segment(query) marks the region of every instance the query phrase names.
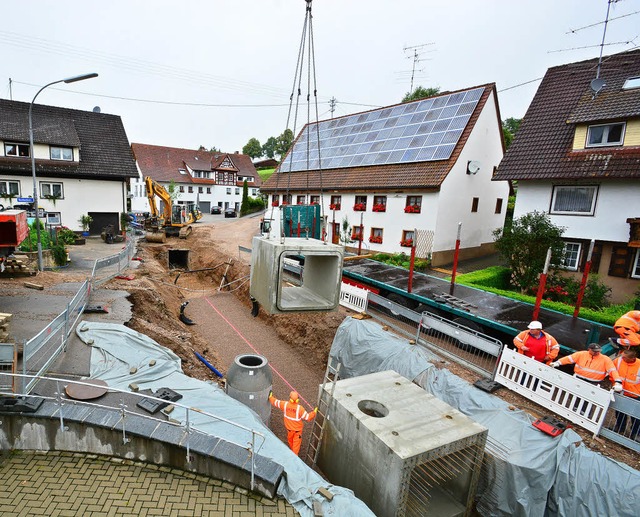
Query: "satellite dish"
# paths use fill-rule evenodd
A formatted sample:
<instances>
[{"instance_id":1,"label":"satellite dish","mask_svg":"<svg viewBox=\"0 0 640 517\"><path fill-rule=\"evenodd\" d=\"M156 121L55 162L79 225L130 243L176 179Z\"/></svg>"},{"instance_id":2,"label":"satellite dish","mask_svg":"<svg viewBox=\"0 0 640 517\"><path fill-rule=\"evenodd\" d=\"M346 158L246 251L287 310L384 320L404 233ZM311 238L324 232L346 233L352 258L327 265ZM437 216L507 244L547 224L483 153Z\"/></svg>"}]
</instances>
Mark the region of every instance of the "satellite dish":
<instances>
[{"instance_id":1,"label":"satellite dish","mask_svg":"<svg viewBox=\"0 0 640 517\"><path fill-rule=\"evenodd\" d=\"M480 163L479 161L469 160L467 166L467 174L474 175L480 170Z\"/></svg>"},{"instance_id":2,"label":"satellite dish","mask_svg":"<svg viewBox=\"0 0 640 517\"><path fill-rule=\"evenodd\" d=\"M597 95L606 85L606 81L604 79L600 78L596 78L591 81L590 86L591 90Z\"/></svg>"},{"instance_id":3,"label":"satellite dish","mask_svg":"<svg viewBox=\"0 0 640 517\"><path fill-rule=\"evenodd\" d=\"M95 113L101 113L101 108L99 106L95 106L92 111Z\"/></svg>"}]
</instances>

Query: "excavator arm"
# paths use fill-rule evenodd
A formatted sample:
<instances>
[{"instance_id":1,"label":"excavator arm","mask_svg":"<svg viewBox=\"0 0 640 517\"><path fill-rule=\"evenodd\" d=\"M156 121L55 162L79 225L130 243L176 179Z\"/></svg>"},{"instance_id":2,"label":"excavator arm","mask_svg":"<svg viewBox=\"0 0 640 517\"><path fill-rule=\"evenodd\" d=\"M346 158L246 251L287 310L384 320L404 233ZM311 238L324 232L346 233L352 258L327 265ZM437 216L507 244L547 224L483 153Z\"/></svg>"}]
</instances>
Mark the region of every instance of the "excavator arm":
<instances>
[{"instance_id":1,"label":"excavator arm","mask_svg":"<svg viewBox=\"0 0 640 517\"><path fill-rule=\"evenodd\" d=\"M162 217L164 222L171 223L172 202L171 197L165 188L161 185L153 180L151 177L147 176L145 179L145 185L149 202L152 217L157 218ZM161 217L156 203L156 197L163 201L163 212Z\"/></svg>"}]
</instances>

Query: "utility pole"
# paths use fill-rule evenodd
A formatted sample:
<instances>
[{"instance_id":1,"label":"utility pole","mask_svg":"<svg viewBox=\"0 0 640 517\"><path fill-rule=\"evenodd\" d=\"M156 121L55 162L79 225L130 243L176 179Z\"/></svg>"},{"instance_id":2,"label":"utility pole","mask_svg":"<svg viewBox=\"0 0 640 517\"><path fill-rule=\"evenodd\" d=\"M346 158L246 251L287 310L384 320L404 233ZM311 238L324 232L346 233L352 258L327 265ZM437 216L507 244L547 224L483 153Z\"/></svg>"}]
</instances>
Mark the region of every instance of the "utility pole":
<instances>
[{"instance_id":1,"label":"utility pole","mask_svg":"<svg viewBox=\"0 0 640 517\"><path fill-rule=\"evenodd\" d=\"M402 49L406 52L408 50L413 50L413 55L407 57L408 59L412 59L412 66L411 81L410 92L413 92L414 80L417 62L418 63L425 60L420 59L422 53L427 52L423 50L418 50L428 46L435 45L435 41L430 43L423 44L412 46L408 46ZM422 71L421 69L417 71Z\"/></svg>"},{"instance_id":2,"label":"utility pole","mask_svg":"<svg viewBox=\"0 0 640 517\"><path fill-rule=\"evenodd\" d=\"M13 79L9 78L9 90L10 100L14 100L12 98L12 80Z\"/></svg>"},{"instance_id":3,"label":"utility pole","mask_svg":"<svg viewBox=\"0 0 640 517\"><path fill-rule=\"evenodd\" d=\"M337 100L335 97L333 97L328 101L330 106L331 118L333 118L335 109L336 108Z\"/></svg>"}]
</instances>

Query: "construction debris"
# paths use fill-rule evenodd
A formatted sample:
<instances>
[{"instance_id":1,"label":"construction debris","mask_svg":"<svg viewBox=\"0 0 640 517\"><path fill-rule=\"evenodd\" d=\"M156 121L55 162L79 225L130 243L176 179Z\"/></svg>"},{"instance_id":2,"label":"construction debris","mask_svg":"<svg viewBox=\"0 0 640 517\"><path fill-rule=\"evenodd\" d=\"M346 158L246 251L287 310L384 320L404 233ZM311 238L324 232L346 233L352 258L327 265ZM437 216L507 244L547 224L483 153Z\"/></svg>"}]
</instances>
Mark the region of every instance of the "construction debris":
<instances>
[{"instance_id":1,"label":"construction debris","mask_svg":"<svg viewBox=\"0 0 640 517\"><path fill-rule=\"evenodd\" d=\"M331 492L327 489L323 487L322 487L317 490L317 492L329 501L332 501L334 496L332 492Z\"/></svg>"},{"instance_id":2,"label":"construction debris","mask_svg":"<svg viewBox=\"0 0 640 517\"><path fill-rule=\"evenodd\" d=\"M40 284L37 284L29 282L25 282L23 286L31 289L41 290L44 290L44 286Z\"/></svg>"}]
</instances>

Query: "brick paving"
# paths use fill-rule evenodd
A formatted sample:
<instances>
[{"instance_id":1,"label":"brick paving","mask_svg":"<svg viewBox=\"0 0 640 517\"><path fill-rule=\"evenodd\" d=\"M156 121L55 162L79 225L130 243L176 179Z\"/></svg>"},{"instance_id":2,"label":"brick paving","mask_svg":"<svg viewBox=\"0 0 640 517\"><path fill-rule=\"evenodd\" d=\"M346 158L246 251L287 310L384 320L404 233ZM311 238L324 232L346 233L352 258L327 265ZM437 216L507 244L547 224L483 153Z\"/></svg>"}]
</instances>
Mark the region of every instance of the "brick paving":
<instances>
[{"instance_id":1,"label":"brick paving","mask_svg":"<svg viewBox=\"0 0 640 517\"><path fill-rule=\"evenodd\" d=\"M299 515L284 499L272 500L248 493L244 489L200 475L167 467L89 454L54 452L24 452L12 451L0 456L0 502L2 516L102 516L137 515L237 517L264 516L294 516Z\"/></svg>"}]
</instances>

